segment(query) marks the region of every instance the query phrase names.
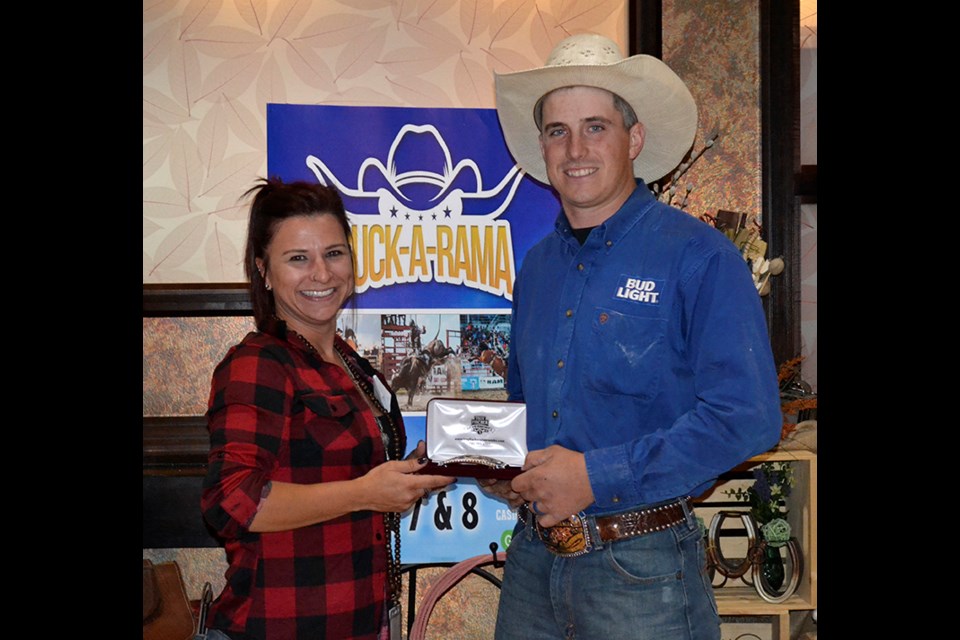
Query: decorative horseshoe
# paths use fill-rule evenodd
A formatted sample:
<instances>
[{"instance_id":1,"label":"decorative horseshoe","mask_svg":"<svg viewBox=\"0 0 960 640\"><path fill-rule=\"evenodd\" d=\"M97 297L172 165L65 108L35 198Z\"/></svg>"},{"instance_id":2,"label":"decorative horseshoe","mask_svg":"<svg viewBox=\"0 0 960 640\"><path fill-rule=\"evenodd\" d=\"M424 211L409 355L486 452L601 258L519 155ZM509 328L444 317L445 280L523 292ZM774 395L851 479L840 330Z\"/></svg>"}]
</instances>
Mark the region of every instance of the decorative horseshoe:
<instances>
[{"instance_id":1,"label":"decorative horseshoe","mask_svg":"<svg viewBox=\"0 0 960 640\"><path fill-rule=\"evenodd\" d=\"M797 589L800 577L803 572L803 559L798 542L795 537L791 537L786 545L790 561L791 572L789 580L783 590L778 592L770 587L762 573L762 562L753 563L752 577L754 586L759 595L766 601L772 604L778 604L787 600ZM767 544L763 540L759 545L762 555L762 546Z\"/></svg>"},{"instance_id":2,"label":"decorative horseshoe","mask_svg":"<svg viewBox=\"0 0 960 640\"><path fill-rule=\"evenodd\" d=\"M731 565L724 557L720 548L719 537L719 531L724 520L729 517L739 517L743 524L747 534L748 550L755 547L757 538L755 522L749 512L737 511L725 511L721 510L713 516L709 530L707 550L708 563L726 578L739 578L745 575L750 569L752 563L749 551L739 565Z\"/></svg>"}]
</instances>

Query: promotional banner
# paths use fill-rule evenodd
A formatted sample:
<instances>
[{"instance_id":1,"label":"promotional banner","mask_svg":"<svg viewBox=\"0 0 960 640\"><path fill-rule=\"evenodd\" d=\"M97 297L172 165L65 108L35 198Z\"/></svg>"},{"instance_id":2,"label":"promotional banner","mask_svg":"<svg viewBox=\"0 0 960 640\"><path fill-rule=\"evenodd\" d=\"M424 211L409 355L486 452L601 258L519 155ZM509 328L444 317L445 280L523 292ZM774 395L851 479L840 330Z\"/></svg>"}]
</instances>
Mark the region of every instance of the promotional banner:
<instances>
[{"instance_id":1,"label":"promotional banner","mask_svg":"<svg viewBox=\"0 0 960 640\"><path fill-rule=\"evenodd\" d=\"M552 190L527 176L516 166L505 145L495 109L440 109L267 104L268 173L286 180L316 181L339 189L351 222L356 260L356 297L340 317L338 332L387 377L402 406L410 450L426 435L424 410L432 397L459 398L487 401L506 400L505 383L513 286L526 252L552 229L560 206ZM456 561L490 552L490 543L506 548L517 514L503 502L486 496L472 478L460 478L454 485L419 502L402 519L402 560L406 565Z\"/></svg>"}]
</instances>

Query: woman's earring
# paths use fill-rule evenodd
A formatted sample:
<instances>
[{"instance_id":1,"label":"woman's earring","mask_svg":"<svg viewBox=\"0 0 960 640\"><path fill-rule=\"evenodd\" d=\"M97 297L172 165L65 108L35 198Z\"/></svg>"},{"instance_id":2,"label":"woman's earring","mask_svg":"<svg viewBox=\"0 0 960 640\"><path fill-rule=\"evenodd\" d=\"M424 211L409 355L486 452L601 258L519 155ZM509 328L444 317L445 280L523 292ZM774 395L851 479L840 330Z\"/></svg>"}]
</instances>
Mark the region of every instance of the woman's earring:
<instances>
[{"instance_id":1,"label":"woman's earring","mask_svg":"<svg viewBox=\"0 0 960 640\"><path fill-rule=\"evenodd\" d=\"M269 285L270 284L265 282L265 289L268 291L272 290L272 287Z\"/></svg>"}]
</instances>

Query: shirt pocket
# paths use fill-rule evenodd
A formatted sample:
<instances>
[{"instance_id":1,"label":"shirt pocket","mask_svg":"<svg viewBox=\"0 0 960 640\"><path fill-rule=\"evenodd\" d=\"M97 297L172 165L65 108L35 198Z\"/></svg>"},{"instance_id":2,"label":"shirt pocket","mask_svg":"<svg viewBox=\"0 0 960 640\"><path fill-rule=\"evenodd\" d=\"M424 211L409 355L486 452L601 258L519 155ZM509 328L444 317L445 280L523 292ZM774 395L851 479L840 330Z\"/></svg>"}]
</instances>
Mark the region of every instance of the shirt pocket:
<instances>
[{"instance_id":1,"label":"shirt pocket","mask_svg":"<svg viewBox=\"0 0 960 640\"><path fill-rule=\"evenodd\" d=\"M339 457L348 462L359 450L366 451L368 455L372 454L371 436L359 414L359 409L346 394L307 392L298 395L304 407L303 418L303 426L306 438L313 441L316 446L314 453L319 454L324 462L337 464Z\"/></svg>"},{"instance_id":2,"label":"shirt pocket","mask_svg":"<svg viewBox=\"0 0 960 640\"><path fill-rule=\"evenodd\" d=\"M597 307L594 311L587 347L580 356L586 359L582 384L586 388L602 393L634 396L646 400L652 399L658 391L662 370L665 365L665 322L662 318L632 316L609 308Z\"/></svg>"}]
</instances>

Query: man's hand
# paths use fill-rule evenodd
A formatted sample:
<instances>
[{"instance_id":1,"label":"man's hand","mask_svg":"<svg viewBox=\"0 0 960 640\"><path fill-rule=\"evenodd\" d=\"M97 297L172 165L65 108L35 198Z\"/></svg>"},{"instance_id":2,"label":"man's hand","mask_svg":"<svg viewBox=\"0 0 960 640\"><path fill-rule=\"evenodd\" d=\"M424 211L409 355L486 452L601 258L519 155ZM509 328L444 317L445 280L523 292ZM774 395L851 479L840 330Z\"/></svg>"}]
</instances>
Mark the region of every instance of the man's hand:
<instances>
[{"instance_id":1,"label":"man's hand","mask_svg":"<svg viewBox=\"0 0 960 640\"><path fill-rule=\"evenodd\" d=\"M551 445L545 449L528 452L522 472L511 481L511 490L520 495L523 501L530 503L531 512L537 515L539 524L544 527L550 527L570 516L579 512L593 503L595 499L590 485L583 454L557 445Z\"/></svg>"},{"instance_id":2,"label":"man's hand","mask_svg":"<svg viewBox=\"0 0 960 640\"><path fill-rule=\"evenodd\" d=\"M516 509L524 502L523 498L511 488L510 481L493 478L478 478L477 483L483 491L493 496L504 500L508 503L510 507Z\"/></svg>"}]
</instances>

